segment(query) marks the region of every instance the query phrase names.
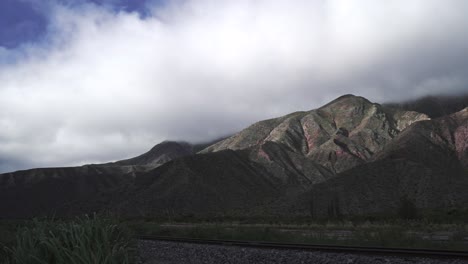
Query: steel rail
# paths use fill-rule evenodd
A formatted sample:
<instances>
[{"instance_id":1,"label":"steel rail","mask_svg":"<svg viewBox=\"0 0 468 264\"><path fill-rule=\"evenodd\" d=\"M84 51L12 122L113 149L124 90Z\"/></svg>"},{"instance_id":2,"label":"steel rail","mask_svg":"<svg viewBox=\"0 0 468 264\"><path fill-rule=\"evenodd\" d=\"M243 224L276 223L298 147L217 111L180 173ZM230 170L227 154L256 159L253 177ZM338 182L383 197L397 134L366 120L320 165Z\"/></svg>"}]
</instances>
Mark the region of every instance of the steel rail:
<instances>
[{"instance_id":1,"label":"steel rail","mask_svg":"<svg viewBox=\"0 0 468 264\"><path fill-rule=\"evenodd\" d=\"M437 250L427 249L394 248L380 247L349 246L329 245L302 244L298 243L283 243L259 241L224 240L218 239L209 239L189 238L162 236L151 236L145 235L135 237L140 240L165 241L174 242L200 244L204 244L228 246L250 247L257 248L264 248L284 250L317 251L323 251L341 253L348 253L366 255L376 255L399 256L426 258L443 258L468 259L468 251Z\"/></svg>"}]
</instances>

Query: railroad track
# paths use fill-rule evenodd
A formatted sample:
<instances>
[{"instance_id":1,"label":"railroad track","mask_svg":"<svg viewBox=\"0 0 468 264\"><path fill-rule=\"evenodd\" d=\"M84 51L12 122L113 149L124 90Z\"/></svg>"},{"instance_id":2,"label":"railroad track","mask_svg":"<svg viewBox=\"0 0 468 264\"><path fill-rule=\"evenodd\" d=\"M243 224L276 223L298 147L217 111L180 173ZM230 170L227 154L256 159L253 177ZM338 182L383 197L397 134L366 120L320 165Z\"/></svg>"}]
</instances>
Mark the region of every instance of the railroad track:
<instances>
[{"instance_id":1,"label":"railroad track","mask_svg":"<svg viewBox=\"0 0 468 264\"><path fill-rule=\"evenodd\" d=\"M226 240L212 239L185 238L179 237L156 236L137 236L137 239L142 240L165 241L186 243L203 244L244 247L276 249L283 250L319 251L325 251L339 253L347 253L367 255L376 255L399 256L413 257L430 258L443 258L464 259L468 259L468 251L457 251L441 250L419 249L396 248L376 247L347 246L327 245L321 245L301 244L255 241Z\"/></svg>"}]
</instances>

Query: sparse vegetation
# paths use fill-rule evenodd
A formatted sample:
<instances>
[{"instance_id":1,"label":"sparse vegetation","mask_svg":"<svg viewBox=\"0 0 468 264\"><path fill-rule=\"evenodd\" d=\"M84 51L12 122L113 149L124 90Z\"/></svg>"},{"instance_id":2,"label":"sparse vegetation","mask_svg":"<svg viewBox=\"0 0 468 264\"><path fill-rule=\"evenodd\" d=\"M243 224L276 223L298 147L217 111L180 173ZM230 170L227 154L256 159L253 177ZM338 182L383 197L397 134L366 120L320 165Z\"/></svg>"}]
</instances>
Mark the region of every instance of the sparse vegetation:
<instances>
[{"instance_id":1,"label":"sparse vegetation","mask_svg":"<svg viewBox=\"0 0 468 264\"><path fill-rule=\"evenodd\" d=\"M333 197L333 198L329 203L327 210L327 214L329 218L334 219L339 219L342 217L341 214L340 210L339 201L337 194L336 193Z\"/></svg>"},{"instance_id":2,"label":"sparse vegetation","mask_svg":"<svg viewBox=\"0 0 468 264\"><path fill-rule=\"evenodd\" d=\"M395 220L388 222L365 222L355 223L348 221L313 222L298 224L274 223L252 224L226 223L169 223L163 224L150 221L134 221L128 223L130 228L134 229L136 234L180 237L259 241L266 241L290 243L331 244L341 245L416 248L467 250L466 241L468 237L468 226L457 224L437 224L420 220ZM447 234L444 239L440 239L441 235Z\"/></svg>"},{"instance_id":3,"label":"sparse vegetation","mask_svg":"<svg viewBox=\"0 0 468 264\"><path fill-rule=\"evenodd\" d=\"M10 246L3 246L3 259L0 263L5 264L107 264L125 264L131 262L131 237L129 232L113 221L105 218L86 216L69 221L37 220L18 229L16 239Z\"/></svg>"},{"instance_id":4,"label":"sparse vegetation","mask_svg":"<svg viewBox=\"0 0 468 264\"><path fill-rule=\"evenodd\" d=\"M418 211L415 205L411 200L406 197L402 197L400 201L400 206L398 212L399 215L401 219L406 220L410 220L417 219L419 216Z\"/></svg>"}]
</instances>

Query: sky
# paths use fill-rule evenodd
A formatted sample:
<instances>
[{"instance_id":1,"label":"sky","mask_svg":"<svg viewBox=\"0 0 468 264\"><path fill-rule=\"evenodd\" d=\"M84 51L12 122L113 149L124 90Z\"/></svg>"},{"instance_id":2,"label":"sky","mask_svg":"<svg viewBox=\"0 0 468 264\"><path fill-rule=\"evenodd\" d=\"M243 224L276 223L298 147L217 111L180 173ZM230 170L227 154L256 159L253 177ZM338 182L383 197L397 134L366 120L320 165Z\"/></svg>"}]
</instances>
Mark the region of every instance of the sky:
<instances>
[{"instance_id":1,"label":"sky","mask_svg":"<svg viewBox=\"0 0 468 264\"><path fill-rule=\"evenodd\" d=\"M468 0L398 0L386 1L364 0L255 0L172 0L0 0L0 172L37 167L69 166L118 160L141 154L163 140L183 140L191 142L202 142L234 133L257 121L297 111L313 109L343 94L353 94L363 96L375 102L392 102L412 99L427 95L468 93Z\"/></svg>"}]
</instances>

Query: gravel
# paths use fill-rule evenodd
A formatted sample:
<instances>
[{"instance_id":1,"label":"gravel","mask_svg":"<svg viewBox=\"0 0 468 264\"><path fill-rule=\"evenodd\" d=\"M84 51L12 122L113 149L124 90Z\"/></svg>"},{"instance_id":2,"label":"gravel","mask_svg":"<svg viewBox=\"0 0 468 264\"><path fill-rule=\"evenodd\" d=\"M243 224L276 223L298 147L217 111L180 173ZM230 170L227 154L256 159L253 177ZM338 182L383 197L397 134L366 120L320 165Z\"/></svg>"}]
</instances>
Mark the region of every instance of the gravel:
<instances>
[{"instance_id":1,"label":"gravel","mask_svg":"<svg viewBox=\"0 0 468 264\"><path fill-rule=\"evenodd\" d=\"M292 250L267 249L231 246L207 245L175 242L139 240L137 245L139 255L138 264L174 264L172 263L195 264L201 263L205 264L262 263L283 263L287 264L306 263L344 263L348 264L373 263L389 263L393 264L406 263L419 263L424 264L435 263L468 264L468 261L464 260L431 259L421 258L376 256L319 252Z\"/></svg>"}]
</instances>

